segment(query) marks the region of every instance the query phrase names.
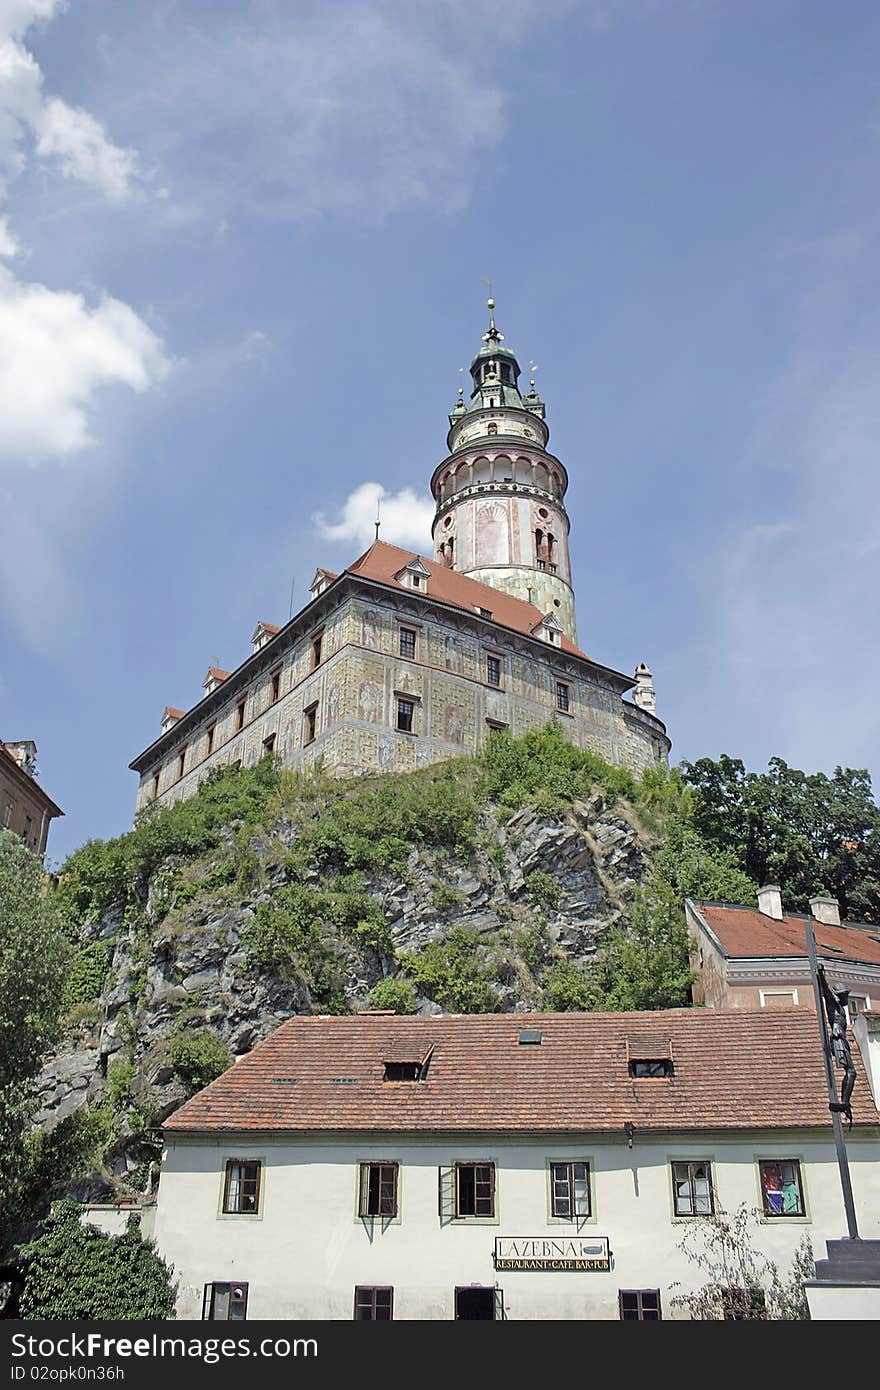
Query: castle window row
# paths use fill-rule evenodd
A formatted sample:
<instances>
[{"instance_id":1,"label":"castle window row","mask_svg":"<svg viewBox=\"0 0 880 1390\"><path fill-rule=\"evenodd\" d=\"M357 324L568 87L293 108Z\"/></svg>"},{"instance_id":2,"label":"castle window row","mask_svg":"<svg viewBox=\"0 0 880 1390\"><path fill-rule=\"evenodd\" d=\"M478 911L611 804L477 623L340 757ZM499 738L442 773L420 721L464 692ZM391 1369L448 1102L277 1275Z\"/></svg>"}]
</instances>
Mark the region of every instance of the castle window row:
<instances>
[{"instance_id":1,"label":"castle window row","mask_svg":"<svg viewBox=\"0 0 880 1390\"><path fill-rule=\"evenodd\" d=\"M496 1221L498 1214L498 1179L494 1161L469 1159L438 1170L438 1205L440 1222ZM587 1157L576 1159L547 1159L546 1174L549 1220L575 1223L593 1218L595 1176ZM792 1157L757 1158L756 1162L763 1214L768 1220L807 1217L800 1161ZM672 1217L698 1219L716 1214L717 1200L711 1159L673 1159L669 1165ZM361 1163L358 1167L356 1216L397 1221L402 1217L400 1165L391 1159ZM221 1212L224 1216L260 1216L263 1208L263 1161L231 1157L226 1161L222 1177Z\"/></svg>"}]
</instances>

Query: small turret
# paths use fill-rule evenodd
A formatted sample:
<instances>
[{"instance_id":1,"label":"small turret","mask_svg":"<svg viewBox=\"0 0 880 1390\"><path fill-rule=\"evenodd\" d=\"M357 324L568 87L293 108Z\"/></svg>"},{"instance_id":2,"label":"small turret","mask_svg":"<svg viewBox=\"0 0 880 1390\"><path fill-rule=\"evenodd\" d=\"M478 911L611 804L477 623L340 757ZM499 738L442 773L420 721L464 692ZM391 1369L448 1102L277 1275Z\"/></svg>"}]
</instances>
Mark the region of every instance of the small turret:
<instances>
[{"instance_id":1,"label":"small turret","mask_svg":"<svg viewBox=\"0 0 880 1390\"><path fill-rule=\"evenodd\" d=\"M634 674L636 685L632 695L633 703L640 708L652 714L656 712L655 690L652 678L652 673L643 661L636 669Z\"/></svg>"}]
</instances>

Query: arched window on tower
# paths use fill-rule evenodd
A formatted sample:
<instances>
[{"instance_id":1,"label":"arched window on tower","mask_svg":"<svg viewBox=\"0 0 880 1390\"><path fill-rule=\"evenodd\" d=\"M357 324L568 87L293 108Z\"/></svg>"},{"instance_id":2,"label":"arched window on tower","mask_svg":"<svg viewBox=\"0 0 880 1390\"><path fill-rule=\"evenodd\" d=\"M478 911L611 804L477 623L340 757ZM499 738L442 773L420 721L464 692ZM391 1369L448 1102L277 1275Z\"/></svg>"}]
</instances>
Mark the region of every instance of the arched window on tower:
<instances>
[{"instance_id":1,"label":"arched window on tower","mask_svg":"<svg viewBox=\"0 0 880 1390\"><path fill-rule=\"evenodd\" d=\"M547 562L550 573L556 573L558 560L556 540L552 533L548 532L546 541L547 553Z\"/></svg>"},{"instance_id":2,"label":"arched window on tower","mask_svg":"<svg viewBox=\"0 0 880 1390\"><path fill-rule=\"evenodd\" d=\"M535 546L536 564L538 569L542 570L546 569L546 550L544 533L540 528L536 528L535 533Z\"/></svg>"}]
</instances>

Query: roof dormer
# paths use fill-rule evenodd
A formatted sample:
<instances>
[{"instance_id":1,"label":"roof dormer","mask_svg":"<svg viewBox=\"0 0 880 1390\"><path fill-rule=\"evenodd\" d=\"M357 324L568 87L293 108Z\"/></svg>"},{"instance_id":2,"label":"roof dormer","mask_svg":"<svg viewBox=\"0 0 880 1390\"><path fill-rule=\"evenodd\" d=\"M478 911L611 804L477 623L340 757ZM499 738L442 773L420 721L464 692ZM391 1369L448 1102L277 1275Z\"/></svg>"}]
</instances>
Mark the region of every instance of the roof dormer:
<instances>
[{"instance_id":1,"label":"roof dormer","mask_svg":"<svg viewBox=\"0 0 880 1390\"><path fill-rule=\"evenodd\" d=\"M251 639L253 651L257 652L280 631L280 628L272 624L260 620L257 624Z\"/></svg>"},{"instance_id":2,"label":"roof dormer","mask_svg":"<svg viewBox=\"0 0 880 1390\"><path fill-rule=\"evenodd\" d=\"M170 706L166 706L162 716L161 725L162 734L166 733L184 716L185 712Z\"/></svg>"},{"instance_id":3,"label":"roof dormer","mask_svg":"<svg viewBox=\"0 0 880 1390\"><path fill-rule=\"evenodd\" d=\"M335 573L319 567L316 571L313 579L309 587L309 591L312 599L317 598L329 585L337 576Z\"/></svg>"},{"instance_id":4,"label":"roof dormer","mask_svg":"<svg viewBox=\"0 0 880 1390\"><path fill-rule=\"evenodd\" d=\"M205 696L210 695L221 683L227 679L230 673L213 666L209 668L203 683Z\"/></svg>"},{"instance_id":5,"label":"roof dormer","mask_svg":"<svg viewBox=\"0 0 880 1390\"><path fill-rule=\"evenodd\" d=\"M403 569L395 575L396 581L405 587L423 593L427 592L428 584L430 577L430 571L419 556L415 554Z\"/></svg>"},{"instance_id":6,"label":"roof dormer","mask_svg":"<svg viewBox=\"0 0 880 1390\"><path fill-rule=\"evenodd\" d=\"M533 625L531 629L532 635L557 647L561 645L562 635L562 628L554 613L550 611L541 618L539 622Z\"/></svg>"}]
</instances>

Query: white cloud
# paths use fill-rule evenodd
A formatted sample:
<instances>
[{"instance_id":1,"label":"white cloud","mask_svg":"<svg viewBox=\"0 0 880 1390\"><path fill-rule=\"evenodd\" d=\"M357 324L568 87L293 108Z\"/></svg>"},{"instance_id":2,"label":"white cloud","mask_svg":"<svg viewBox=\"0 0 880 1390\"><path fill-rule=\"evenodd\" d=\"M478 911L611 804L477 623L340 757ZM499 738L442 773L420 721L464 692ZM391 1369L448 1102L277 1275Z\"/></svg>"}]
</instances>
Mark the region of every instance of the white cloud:
<instances>
[{"instance_id":1,"label":"white cloud","mask_svg":"<svg viewBox=\"0 0 880 1390\"><path fill-rule=\"evenodd\" d=\"M378 513L381 520L380 539L428 555L432 553L431 526L435 509L430 498L419 496L411 489L405 488L397 493L390 493L378 482L364 482L352 491L341 508L339 520L329 523L322 514L315 515L313 520L322 538L334 542L349 542L365 549L375 537L375 522Z\"/></svg>"},{"instance_id":2,"label":"white cloud","mask_svg":"<svg viewBox=\"0 0 880 1390\"><path fill-rule=\"evenodd\" d=\"M0 267L0 398L5 404L0 416L0 463L68 456L91 442L88 413L98 390L117 382L140 392L161 378L169 367L158 337L129 306L106 295L92 309L81 295L17 281L7 269Z\"/></svg>"},{"instance_id":3,"label":"white cloud","mask_svg":"<svg viewBox=\"0 0 880 1390\"><path fill-rule=\"evenodd\" d=\"M23 169L29 149L42 159L56 161L65 176L76 178L112 199L121 200L131 195L135 186L137 160L134 151L118 147L110 139L100 121L85 110L71 106L58 96L45 96L41 68L21 40L35 22L51 20L64 7L56 0L0 0L0 183L6 183Z\"/></svg>"}]
</instances>

